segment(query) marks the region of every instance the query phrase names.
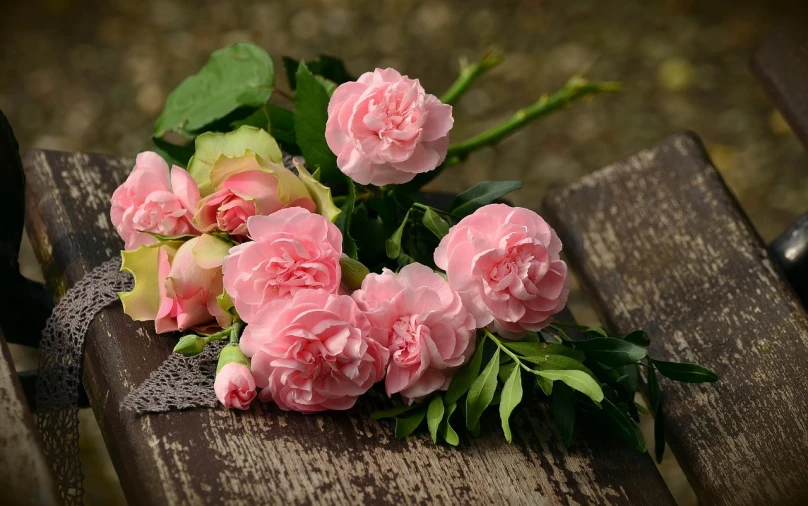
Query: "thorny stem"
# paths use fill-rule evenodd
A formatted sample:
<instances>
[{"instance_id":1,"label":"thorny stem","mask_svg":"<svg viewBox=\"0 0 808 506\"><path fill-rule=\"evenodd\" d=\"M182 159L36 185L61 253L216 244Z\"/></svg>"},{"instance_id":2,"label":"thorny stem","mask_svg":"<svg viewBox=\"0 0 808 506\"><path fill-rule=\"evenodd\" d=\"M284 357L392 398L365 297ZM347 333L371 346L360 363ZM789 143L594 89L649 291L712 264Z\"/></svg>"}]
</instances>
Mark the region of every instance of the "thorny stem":
<instances>
[{"instance_id":1,"label":"thorny stem","mask_svg":"<svg viewBox=\"0 0 808 506\"><path fill-rule=\"evenodd\" d=\"M474 151L483 147L496 144L534 120L555 111L563 108L575 100L584 97L605 92L616 92L621 90L621 84L616 82L590 82L579 76L573 76L562 89L549 96L545 95L536 102L518 111L507 120L471 138L449 146L445 166L450 166L461 162Z\"/></svg>"},{"instance_id":2,"label":"thorny stem","mask_svg":"<svg viewBox=\"0 0 808 506\"><path fill-rule=\"evenodd\" d=\"M486 52L478 62L471 64L464 58L461 59L460 64L461 69L460 74L457 79L444 94L440 98L441 102L451 105L457 101L468 89L475 80L484 73L500 64L503 60L503 55L493 49Z\"/></svg>"}]
</instances>

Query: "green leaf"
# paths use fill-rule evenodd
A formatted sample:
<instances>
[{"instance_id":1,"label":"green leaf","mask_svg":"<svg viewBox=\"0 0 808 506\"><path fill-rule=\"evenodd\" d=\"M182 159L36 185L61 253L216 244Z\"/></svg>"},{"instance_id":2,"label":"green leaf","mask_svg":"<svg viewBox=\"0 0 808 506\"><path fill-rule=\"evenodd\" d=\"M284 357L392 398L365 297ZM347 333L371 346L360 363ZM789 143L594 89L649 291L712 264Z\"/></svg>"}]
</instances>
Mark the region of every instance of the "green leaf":
<instances>
[{"instance_id":1,"label":"green leaf","mask_svg":"<svg viewBox=\"0 0 808 506\"><path fill-rule=\"evenodd\" d=\"M623 337L623 340L629 342L638 346L646 347L650 345L650 338L645 330L637 330L630 333Z\"/></svg>"},{"instance_id":2,"label":"green leaf","mask_svg":"<svg viewBox=\"0 0 808 506\"><path fill-rule=\"evenodd\" d=\"M326 90L315 78L304 64L300 64L296 72L297 90L295 94L295 106L294 121L296 136L296 140L309 167L318 167L322 175L322 181L327 183L337 181L342 174L337 167L337 158L328 146L325 136L325 129L328 116L327 109L330 98Z\"/></svg>"},{"instance_id":3,"label":"green leaf","mask_svg":"<svg viewBox=\"0 0 808 506\"><path fill-rule=\"evenodd\" d=\"M503 387L500 400L499 409L502 427L505 437L508 442L512 442L512 436L509 423L509 419L513 411L522 400L523 392L521 377L521 368L515 366L511 372Z\"/></svg>"},{"instance_id":4,"label":"green leaf","mask_svg":"<svg viewBox=\"0 0 808 506\"><path fill-rule=\"evenodd\" d=\"M168 162L169 165L176 165L186 169L190 160L194 153L194 149L189 146L180 146L169 142L163 139L154 137L153 141L156 147L155 151Z\"/></svg>"},{"instance_id":5,"label":"green leaf","mask_svg":"<svg viewBox=\"0 0 808 506\"><path fill-rule=\"evenodd\" d=\"M248 116L245 118L234 121L230 123L230 127L234 129L244 125L252 126L258 128L269 131L270 129L270 119L265 106L261 106Z\"/></svg>"},{"instance_id":6,"label":"green leaf","mask_svg":"<svg viewBox=\"0 0 808 506\"><path fill-rule=\"evenodd\" d=\"M608 399L603 399L602 404L603 411L610 423L613 430L637 450L641 452L647 451L647 445L637 424Z\"/></svg>"},{"instance_id":7,"label":"green leaf","mask_svg":"<svg viewBox=\"0 0 808 506\"><path fill-rule=\"evenodd\" d=\"M649 415L651 414L649 410L646 407L639 403L635 402L634 405L638 412L644 415Z\"/></svg>"},{"instance_id":8,"label":"green leaf","mask_svg":"<svg viewBox=\"0 0 808 506\"><path fill-rule=\"evenodd\" d=\"M523 183L519 181L484 181L475 185L469 189L459 194L453 201L450 214L461 218L472 213L481 207L488 204L505 195L522 187Z\"/></svg>"},{"instance_id":9,"label":"green leaf","mask_svg":"<svg viewBox=\"0 0 808 506\"><path fill-rule=\"evenodd\" d=\"M294 123L294 114L291 110L281 107L273 105L268 105L267 109L269 116L269 123L270 133L284 149L287 152L293 155L300 155L301 151L297 145Z\"/></svg>"},{"instance_id":10,"label":"green leaf","mask_svg":"<svg viewBox=\"0 0 808 506\"><path fill-rule=\"evenodd\" d=\"M456 403L451 403L445 410L444 418L439 427L439 433L443 440L453 446L457 446L459 443L459 437L456 431L452 427L450 423L450 418L456 409L457 405Z\"/></svg>"},{"instance_id":11,"label":"green leaf","mask_svg":"<svg viewBox=\"0 0 808 506\"><path fill-rule=\"evenodd\" d=\"M647 354L647 350L644 348L618 338L604 337L601 337L575 342L575 347L586 354L588 358L593 358L606 365L613 366L618 366L632 364L644 358Z\"/></svg>"},{"instance_id":12,"label":"green leaf","mask_svg":"<svg viewBox=\"0 0 808 506\"><path fill-rule=\"evenodd\" d=\"M435 395L430 402L427 411L427 422L433 443L437 443L439 426L444 416L444 404L441 395Z\"/></svg>"},{"instance_id":13,"label":"green leaf","mask_svg":"<svg viewBox=\"0 0 808 506\"><path fill-rule=\"evenodd\" d=\"M499 378L504 384L510 376L513 370L517 366L516 362L511 361L507 362L512 359L506 355L501 355L500 361L499 374Z\"/></svg>"},{"instance_id":14,"label":"green leaf","mask_svg":"<svg viewBox=\"0 0 808 506\"><path fill-rule=\"evenodd\" d=\"M651 360L661 374L670 379L681 382L695 383L714 382L719 379L716 373L700 365L689 363L682 363Z\"/></svg>"},{"instance_id":15,"label":"green leaf","mask_svg":"<svg viewBox=\"0 0 808 506\"><path fill-rule=\"evenodd\" d=\"M423 223L439 240L449 233L450 225L434 211L431 207L427 207L422 220Z\"/></svg>"},{"instance_id":16,"label":"green leaf","mask_svg":"<svg viewBox=\"0 0 808 506\"><path fill-rule=\"evenodd\" d=\"M376 420L387 418L392 418L409 411L415 408L417 405L409 406L405 405L401 405L386 410L374 411L371 415L371 419Z\"/></svg>"},{"instance_id":17,"label":"green leaf","mask_svg":"<svg viewBox=\"0 0 808 506\"><path fill-rule=\"evenodd\" d=\"M144 230L139 232L147 233L156 239L161 242L172 241L187 241L194 238L199 236L193 234L173 235L166 235L148 231Z\"/></svg>"},{"instance_id":18,"label":"green leaf","mask_svg":"<svg viewBox=\"0 0 808 506\"><path fill-rule=\"evenodd\" d=\"M415 410L405 418L396 417L395 437L398 439L402 439L413 433L420 425L426 416L426 410L419 405L419 409Z\"/></svg>"},{"instance_id":19,"label":"green leaf","mask_svg":"<svg viewBox=\"0 0 808 506\"><path fill-rule=\"evenodd\" d=\"M411 207L406 213L400 225L385 243L385 247L388 258L393 259L398 258L401 252L401 243L404 230L408 222L410 213L412 209Z\"/></svg>"},{"instance_id":20,"label":"green leaf","mask_svg":"<svg viewBox=\"0 0 808 506\"><path fill-rule=\"evenodd\" d=\"M536 364L540 370L574 370L581 371L589 375L594 379L597 379L596 375L587 367L582 363L569 357L561 355L545 355L540 357L521 357L524 361Z\"/></svg>"},{"instance_id":21,"label":"green leaf","mask_svg":"<svg viewBox=\"0 0 808 506\"><path fill-rule=\"evenodd\" d=\"M355 80L346 69L344 64L340 59L326 55L320 55L312 60L305 62L309 69L314 76L320 76L336 84L341 84L346 82ZM293 91L296 87L296 74L299 64L298 60L288 57L283 57L282 59L289 83Z\"/></svg>"},{"instance_id":22,"label":"green leaf","mask_svg":"<svg viewBox=\"0 0 808 506\"><path fill-rule=\"evenodd\" d=\"M555 388L552 397L553 416L562 438L565 447L570 447L575 425L576 419L575 403L576 399L575 391L564 383L560 383Z\"/></svg>"},{"instance_id":23,"label":"green leaf","mask_svg":"<svg viewBox=\"0 0 808 506\"><path fill-rule=\"evenodd\" d=\"M454 403L468 391L472 383L478 376L482 362L485 341L482 340L477 343L477 348L469 361L458 370L453 377L445 395L445 403L450 404Z\"/></svg>"},{"instance_id":24,"label":"green leaf","mask_svg":"<svg viewBox=\"0 0 808 506\"><path fill-rule=\"evenodd\" d=\"M602 401L604 397L602 390L598 382L585 372L577 370L540 370L533 373L537 375L553 381L561 381L576 390L590 397L594 402L598 403Z\"/></svg>"},{"instance_id":25,"label":"green leaf","mask_svg":"<svg viewBox=\"0 0 808 506\"><path fill-rule=\"evenodd\" d=\"M543 357L547 355L562 355L581 362L586 359L586 354L571 347L560 344L548 343L513 341L515 342L504 342L505 346L520 355L527 357Z\"/></svg>"},{"instance_id":26,"label":"green leaf","mask_svg":"<svg viewBox=\"0 0 808 506\"><path fill-rule=\"evenodd\" d=\"M335 225L339 228L342 233L343 239L343 253L353 259L358 259L358 250L355 242L350 233L351 219L354 211L354 207L356 196L356 190L353 181L346 177L345 179L348 189L347 197L344 203L341 207L341 211L334 221Z\"/></svg>"},{"instance_id":27,"label":"green leaf","mask_svg":"<svg viewBox=\"0 0 808 506\"><path fill-rule=\"evenodd\" d=\"M550 396L552 395L553 387L553 381L541 376L535 376L537 384L544 393L545 395Z\"/></svg>"},{"instance_id":28,"label":"green leaf","mask_svg":"<svg viewBox=\"0 0 808 506\"><path fill-rule=\"evenodd\" d=\"M600 328L596 327L589 327L583 330L584 333L595 336L600 337L609 337L607 332L604 330Z\"/></svg>"},{"instance_id":29,"label":"green leaf","mask_svg":"<svg viewBox=\"0 0 808 506\"><path fill-rule=\"evenodd\" d=\"M654 417L654 427L655 455L657 462L661 463L664 453L665 447L664 424L664 418L661 401L661 397L656 371L652 368L648 368L647 384L648 386L648 397L651 410Z\"/></svg>"},{"instance_id":30,"label":"green leaf","mask_svg":"<svg viewBox=\"0 0 808 506\"><path fill-rule=\"evenodd\" d=\"M168 96L164 108L155 125L154 136L161 137L168 131L177 132L189 138L194 136L193 132L200 130L207 125L241 107L257 107L266 103L272 94L274 83L274 66L271 58L263 49L253 44L245 43L237 43L214 52L205 66L197 74L187 78Z\"/></svg>"},{"instance_id":31,"label":"green leaf","mask_svg":"<svg viewBox=\"0 0 808 506\"><path fill-rule=\"evenodd\" d=\"M489 362L480 375L474 380L469 389L466 401L466 425L471 431L478 423L481 415L488 406L493 398L496 389L500 350L497 348Z\"/></svg>"}]
</instances>

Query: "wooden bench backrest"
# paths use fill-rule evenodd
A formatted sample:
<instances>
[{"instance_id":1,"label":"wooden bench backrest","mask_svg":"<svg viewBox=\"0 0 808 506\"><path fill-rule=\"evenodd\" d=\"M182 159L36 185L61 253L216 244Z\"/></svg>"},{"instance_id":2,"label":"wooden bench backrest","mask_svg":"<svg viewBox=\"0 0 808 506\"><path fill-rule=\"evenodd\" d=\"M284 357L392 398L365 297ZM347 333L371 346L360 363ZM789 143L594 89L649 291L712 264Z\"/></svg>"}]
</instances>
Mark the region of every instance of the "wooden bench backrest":
<instances>
[{"instance_id":1,"label":"wooden bench backrest","mask_svg":"<svg viewBox=\"0 0 808 506\"><path fill-rule=\"evenodd\" d=\"M719 373L720 381L709 385L679 384L662 379L668 442L682 465L699 499L705 504L808 504L808 316L787 283L772 267L764 245L711 163L696 135L681 134L597 172L550 196L545 205L570 258L610 324L618 333L644 327L652 337L652 354L663 360L698 362Z\"/></svg>"}]
</instances>

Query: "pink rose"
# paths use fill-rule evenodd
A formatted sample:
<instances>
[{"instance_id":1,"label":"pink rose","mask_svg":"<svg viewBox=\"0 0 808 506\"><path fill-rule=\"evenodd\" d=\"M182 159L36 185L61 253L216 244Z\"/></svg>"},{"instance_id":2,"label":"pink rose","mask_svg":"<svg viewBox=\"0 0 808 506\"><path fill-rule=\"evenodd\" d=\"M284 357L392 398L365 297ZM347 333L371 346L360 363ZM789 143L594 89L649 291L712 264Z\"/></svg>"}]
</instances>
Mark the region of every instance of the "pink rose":
<instances>
[{"instance_id":1,"label":"pink rose","mask_svg":"<svg viewBox=\"0 0 808 506\"><path fill-rule=\"evenodd\" d=\"M167 163L155 152L142 152L137 156L135 166L126 181L116 189L111 198L111 222L125 242L125 249L132 250L140 246L157 242L155 238L145 232L150 232L167 235L199 234L193 223L193 214L200 196L197 184L184 169L174 166L170 172Z\"/></svg>"},{"instance_id":2,"label":"pink rose","mask_svg":"<svg viewBox=\"0 0 808 506\"><path fill-rule=\"evenodd\" d=\"M240 317L250 324L258 311L272 301L281 298L290 298L301 289L322 289L329 293L338 293L341 277L340 259L342 252L342 234L336 226L324 217L309 212L302 208L294 207L280 210L269 216L256 216L249 218L247 224L249 235L253 240L232 248L223 265L225 289L231 298Z\"/></svg>"},{"instance_id":3,"label":"pink rose","mask_svg":"<svg viewBox=\"0 0 808 506\"><path fill-rule=\"evenodd\" d=\"M388 397L399 391L406 399L417 400L437 390L446 390L456 370L467 361L475 347L474 333L476 326L473 318L464 307L460 297L439 274L420 264L410 264L401 269L398 275L387 269L381 274L370 274L365 278L361 289L354 292L353 297L368 317L374 327L383 332L383 340L388 341L391 357L387 370L385 384Z\"/></svg>"},{"instance_id":4,"label":"pink rose","mask_svg":"<svg viewBox=\"0 0 808 506\"><path fill-rule=\"evenodd\" d=\"M273 401L282 409L309 413L326 410L343 410L351 408L359 397L384 376L384 369L389 357L386 345L370 336L371 324L350 296L332 294L322 290L300 290L290 299L276 299L265 306L245 329L240 342L241 349L251 360L251 368L257 386L262 388L259 398L263 401Z\"/></svg>"},{"instance_id":5,"label":"pink rose","mask_svg":"<svg viewBox=\"0 0 808 506\"><path fill-rule=\"evenodd\" d=\"M214 163L210 173L211 183L215 191L199 201L194 219L202 231L210 232L218 229L234 236L247 236L247 218L257 215L268 215L286 207L302 207L312 212L316 211L316 207L303 183L290 171L282 166L265 161L249 150L245 155L231 158L222 157Z\"/></svg>"},{"instance_id":6,"label":"pink rose","mask_svg":"<svg viewBox=\"0 0 808 506\"><path fill-rule=\"evenodd\" d=\"M435 251L434 257L436 265L447 272L449 284L460 294L464 304L479 326L491 325L494 330L510 338L528 331L537 331L547 326L552 321L552 316L564 308L569 292L569 283L566 264L559 257L562 245L553 229L535 212L502 204L491 204L481 208L452 227Z\"/></svg>"},{"instance_id":7,"label":"pink rose","mask_svg":"<svg viewBox=\"0 0 808 506\"><path fill-rule=\"evenodd\" d=\"M157 333L180 331L215 323L224 328L231 324L231 315L220 307L217 299L223 292L221 264L230 246L208 234L189 240L180 246L170 263L166 254L159 257L158 276L160 305L154 319Z\"/></svg>"},{"instance_id":8,"label":"pink rose","mask_svg":"<svg viewBox=\"0 0 808 506\"><path fill-rule=\"evenodd\" d=\"M330 99L325 136L329 147L338 157L337 164L342 171L357 183L374 185L399 184L411 181L417 174L433 170L444 161L449 143L449 132L453 126L452 107L441 103L438 98L425 92L418 80L412 80L393 69L377 70L363 74L356 82L343 83L335 91Z\"/></svg>"},{"instance_id":9,"label":"pink rose","mask_svg":"<svg viewBox=\"0 0 808 506\"><path fill-rule=\"evenodd\" d=\"M246 410L257 395L255 381L248 367L242 364L232 362L227 364L220 370L216 376L214 384L214 390L217 397L224 406L231 409L237 409Z\"/></svg>"}]
</instances>

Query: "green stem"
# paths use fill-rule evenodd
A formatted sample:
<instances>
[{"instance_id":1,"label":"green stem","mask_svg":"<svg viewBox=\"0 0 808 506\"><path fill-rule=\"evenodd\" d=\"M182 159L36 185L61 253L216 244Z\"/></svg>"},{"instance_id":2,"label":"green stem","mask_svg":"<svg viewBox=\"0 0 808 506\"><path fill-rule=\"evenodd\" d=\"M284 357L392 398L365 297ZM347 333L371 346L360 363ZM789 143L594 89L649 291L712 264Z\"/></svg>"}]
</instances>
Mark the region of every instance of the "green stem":
<instances>
[{"instance_id":1,"label":"green stem","mask_svg":"<svg viewBox=\"0 0 808 506\"><path fill-rule=\"evenodd\" d=\"M445 166L453 165L462 161L474 151L483 147L496 144L534 120L555 111L563 108L575 100L587 96L605 92L613 92L620 91L621 87L620 83L614 82L598 82L592 83L579 76L574 76L567 83L564 88L549 96L544 96L533 104L517 111L513 116L502 123L484 132L464 141L449 146Z\"/></svg>"},{"instance_id":2,"label":"green stem","mask_svg":"<svg viewBox=\"0 0 808 506\"><path fill-rule=\"evenodd\" d=\"M503 56L495 50L490 50L483 55L480 61L470 64L464 57L460 62L461 71L457 79L441 97L440 100L445 104L453 104L464 94L475 80L484 73L500 64L503 60Z\"/></svg>"},{"instance_id":3,"label":"green stem","mask_svg":"<svg viewBox=\"0 0 808 506\"><path fill-rule=\"evenodd\" d=\"M238 344L241 333L244 324L241 320L237 320L231 325L230 329L229 342L232 343Z\"/></svg>"},{"instance_id":4,"label":"green stem","mask_svg":"<svg viewBox=\"0 0 808 506\"><path fill-rule=\"evenodd\" d=\"M514 359L515 363L525 370L535 374L535 371L524 364L516 354L509 349L492 333L488 329L484 329L486 337L490 338L497 346L500 350L508 355Z\"/></svg>"},{"instance_id":5,"label":"green stem","mask_svg":"<svg viewBox=\"0 0 808 506\"><path fill-rule=\"evenodd\" d=\"M547 327L556 332L561 339L567 341L573 341L566 333L563 329L555 325L555 323ZM585 327L583 328L587 328L589 327Z\"/></svg>"}]
</instances>

